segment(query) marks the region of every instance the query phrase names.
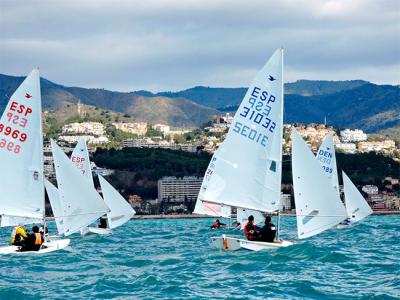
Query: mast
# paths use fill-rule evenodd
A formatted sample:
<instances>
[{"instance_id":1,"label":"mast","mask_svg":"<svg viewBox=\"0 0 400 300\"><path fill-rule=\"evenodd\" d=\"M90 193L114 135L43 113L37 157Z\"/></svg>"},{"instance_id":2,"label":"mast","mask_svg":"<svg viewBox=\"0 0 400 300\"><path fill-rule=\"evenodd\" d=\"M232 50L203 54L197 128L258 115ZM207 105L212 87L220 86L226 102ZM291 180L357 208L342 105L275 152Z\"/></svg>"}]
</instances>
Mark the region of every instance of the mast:
<instances>
[{"instance_id":1,"label":"mast","mask_svg":"<svg viewBox=\"0 0 400 300\"><path fill-rule=\"evenodd\" d=\"M39 67L37 67L38 77L38 87L40 100L39 127L39 133L40 155L40 163L41 169L40 176L44 177L43 178L42 182L43 198L43 217L42 221L43 233L44 241L46 241L46 210L45 199L44 170L44 163L43 142L43 134L42 113L41 91Z\"/></svg>"}]
</instances>

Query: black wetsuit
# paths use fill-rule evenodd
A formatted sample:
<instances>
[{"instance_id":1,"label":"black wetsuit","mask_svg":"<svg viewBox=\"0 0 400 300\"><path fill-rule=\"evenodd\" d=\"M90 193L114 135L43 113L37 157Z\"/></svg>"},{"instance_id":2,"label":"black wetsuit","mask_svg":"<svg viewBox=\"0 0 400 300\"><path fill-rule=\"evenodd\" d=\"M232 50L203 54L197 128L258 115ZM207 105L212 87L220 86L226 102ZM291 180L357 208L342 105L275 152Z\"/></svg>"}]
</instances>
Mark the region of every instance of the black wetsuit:
<instances>
[{"instance_id":1,"label":"black wetsuit","mask_svg":"<svg viewBox=\"0 0 400 300\"><path fill-rule=\"evenodd\" d=\"M275 238L276 234L276 228L274 224L270 223L263 226L260 231L261 240L265 242L273 242Z\"/></svg>"},{"instance_id":2,"label":"black wetsuit","mask_svg":"<svg viewBox=\"0 0 400 300\"><path fill-rule=\"evenodd\" d=\"M98 226L100 228L107 228L107 219L102 217L99 219L100 223Z\"/></svg>"},{"instance_id":3,"label":"black wetsuit","mask_svg":"<svg viewBox=\"0 0 400 300\"><path fill-rule=\"evenodd\" d=\"M36 236L35 233L32 233L28 235L28 238L23 241L23 244L20 250L21 252L26 251L39 251L41 247L41 245L37 245L35 244L36 240ZM43 243L43 236L41 233L41 240Z\"/></svg>"}]
</instances>

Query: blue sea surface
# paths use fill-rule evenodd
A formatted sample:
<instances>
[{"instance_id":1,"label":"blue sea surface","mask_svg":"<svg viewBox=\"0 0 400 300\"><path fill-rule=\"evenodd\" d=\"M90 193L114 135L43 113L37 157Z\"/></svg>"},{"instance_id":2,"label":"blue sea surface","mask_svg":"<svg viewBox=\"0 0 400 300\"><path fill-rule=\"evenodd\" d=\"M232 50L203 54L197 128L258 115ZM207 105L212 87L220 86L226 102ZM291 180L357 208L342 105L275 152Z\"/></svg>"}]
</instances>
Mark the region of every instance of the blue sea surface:
<instances>
[{"instance_id":1,"label":"blue sea surface","mask_svg":"<svg viewBox=\"0 0 400 300\"><path fill-rule=\"evenodd\" d=\"M225 252L212 247L210 237L231 231L209 229L213 219L145 220L131 220L126 226L115 229L113 235L102 237L73 235L67 251L58 251L44 256L0 256L0 299L162 299L359 299L400 299L400 216L371 216L357 226L340 230L334 229L305 240L296 240L296 232L295 217L282 217L282 237L297 241L295 245L287 248L258 252L243 251ZM7 243L10 231L2 227L0 234L2 241Z\"/></svg>"}]
</instances>

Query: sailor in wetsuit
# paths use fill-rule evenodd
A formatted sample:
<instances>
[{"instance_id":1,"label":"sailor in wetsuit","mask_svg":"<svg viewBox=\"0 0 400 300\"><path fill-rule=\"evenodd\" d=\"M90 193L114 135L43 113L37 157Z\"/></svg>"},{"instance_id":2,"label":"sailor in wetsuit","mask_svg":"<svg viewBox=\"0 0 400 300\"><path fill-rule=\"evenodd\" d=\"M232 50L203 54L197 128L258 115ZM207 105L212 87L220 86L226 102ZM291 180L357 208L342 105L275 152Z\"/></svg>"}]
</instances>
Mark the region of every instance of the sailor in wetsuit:
<instances>
[{"instance_id":1,"label":"sailor in wetsuit","mask_svg":"<svg viewBox=\"0 0 400 300\"><path fill-rule=\"evenodd\" d=\"M274 242L276 234L276 226L272 223L271 218L270 216L266 216L265 223L265 225L261 228L260 233L260 240L266 242L270 242L270 243Z\"/></svg>"},{"instance_id":2,"label":"sailor in wetsuit","mask_svg":"<svg viewBox=\"0 0 400 300\"><path fill-rule=\"evenodd\" d=\"M103 216L99 218L99 222L100 222L98 226L98 228L102 228L106 229L108 226L107 221L107 217L105 216Z\"/></svg>"}]
</instances>

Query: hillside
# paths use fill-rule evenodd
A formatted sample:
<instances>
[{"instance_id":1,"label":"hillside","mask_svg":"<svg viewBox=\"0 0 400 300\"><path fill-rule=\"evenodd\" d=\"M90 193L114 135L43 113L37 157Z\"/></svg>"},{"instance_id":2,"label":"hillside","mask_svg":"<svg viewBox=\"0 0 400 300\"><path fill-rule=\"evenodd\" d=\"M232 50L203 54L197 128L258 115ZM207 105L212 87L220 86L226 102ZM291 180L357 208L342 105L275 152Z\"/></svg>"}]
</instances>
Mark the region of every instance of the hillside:
<instances>
[{"instance_id":1,"label":"hillside","mask_svg":"<svg viewBox=\"0 0 400 300\"><path fill-rule=\"evenodd\" d=\"M198 127L210 120L212 116L223 111L235 111L245 92L246 88L222 88L196 87L178 92L161 92L156 94L146 91L140 91L128 93L115 92L102 89L90 89L75 87L66 87L41 79L44 108L56 109L80 101L85 104L129 115L135 119L154 123L164 123L177 127ZM285 122L292 123L321 123L326 116L328 124L340 127L359 128L371 133L400 126L400 88L396 86L372 84L361 80L345 81L319 81L301 80L296 82L285 84ZM4 75L0 75L0 99L7 99L11 95L23 78ZM6 101L0 101L0 111L4 108Z\"/></svg>"},{"instance_id":2,"label":"hillside","mask_svg":"<svg viewBox=\"0 0 400 300\"><path fill-rule=\"evenodd\" d=\"M134 93L148 97L164 96L172 98L185 98L200 104L218 109L239 104L245 95L247 88L217 88L198 86L193 88L176 92L162 92L154 94L147 91L138 91ZM294 94L304 96L310 96L325 95L348 90L367 84L368 82L360 80L340 81L324 81L302 80L291 83L285 83L285 94Z\"/></svg>"},{"instance_id":3,"label":"hillside","mask_svg":"<svg viewBox=\"0 0 400 300\"><path fill-rule=\"evenodd\" d=\"M76 87L67 87L53 83L52 82L42 78L41 81L43 105L45 109L58 109L70 104L76 103L80 100L82 103L113 111L131 115L135 119L155 124L158 123L166 123L172 126L179 127L198 127L218 113L215 109L203 106L189 100L181 98L177 99L159 96L157 97L147 97L131 93L127 93L115 92L102 89L88 89ZM18 77L3 75L0 74L0 99L8 99L25 77ZM6 101L0 101L0 111L2 112L6 104Z\"/></svg>"},{"instance_id":4,"label":"hillside","mask_svg":"<svg viewBox=\"0 0 400 300\"><path fill-rule=\"evenodd\" d=\"M332 94L306 97L297 95L288 95L285 99L285 122L291 123L298 122L302 123L323 122L325 115L328 123L339 127L360 128L368 132L375 132L384 129L395 127L400 125L400 90L397 86L381 85L377 85L369 83L353 89Z\"/></svg>"}]
</instances>

